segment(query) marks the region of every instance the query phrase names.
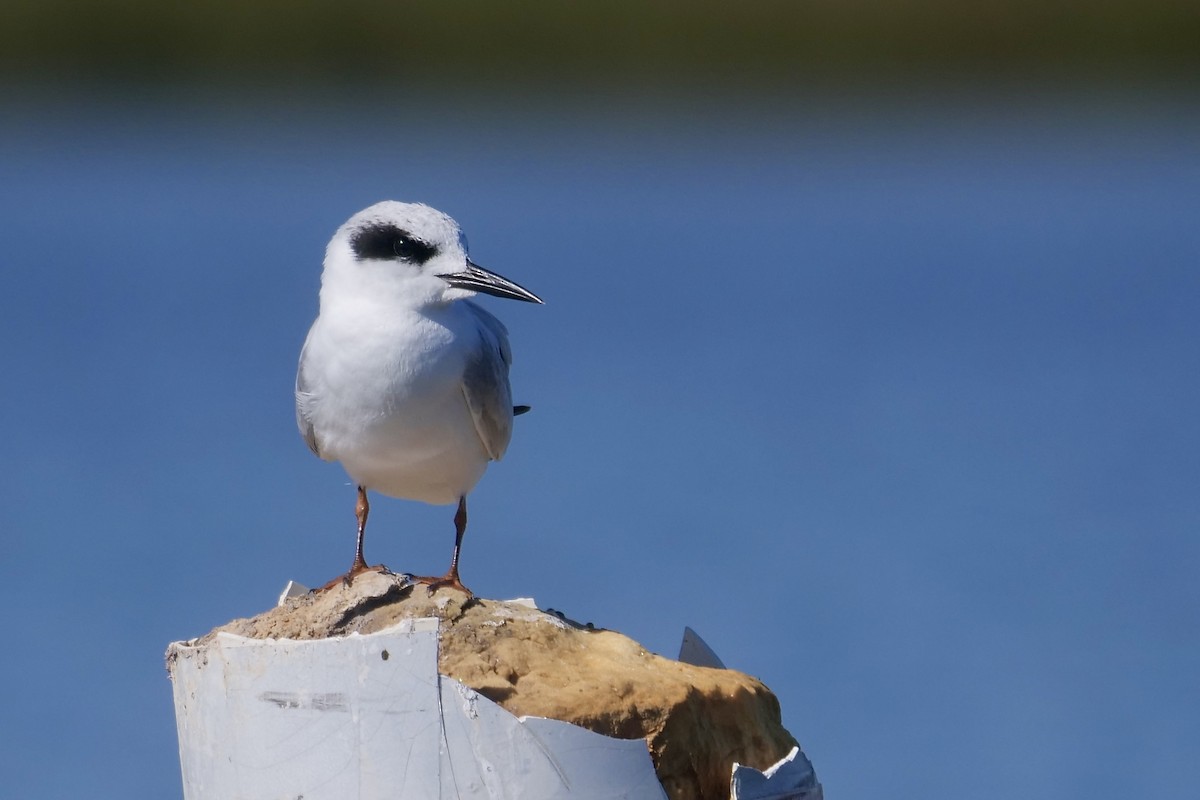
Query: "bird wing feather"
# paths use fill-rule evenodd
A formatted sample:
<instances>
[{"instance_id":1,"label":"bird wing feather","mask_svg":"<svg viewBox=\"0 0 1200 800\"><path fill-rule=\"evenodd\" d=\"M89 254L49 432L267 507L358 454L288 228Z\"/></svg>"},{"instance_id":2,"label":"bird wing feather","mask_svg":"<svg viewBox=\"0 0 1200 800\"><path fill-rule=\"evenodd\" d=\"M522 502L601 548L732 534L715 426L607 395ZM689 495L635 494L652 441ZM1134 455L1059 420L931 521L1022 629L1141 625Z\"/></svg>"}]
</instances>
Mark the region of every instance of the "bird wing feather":
<instances>
[{"instance_id":1,"label":"bird wing feather","mask_svg":"<svg viewBox=\"0 0 1200 800\"><path fill-rule=\"evenodd\" d=\"M311 328L302 348L297 369L294 394L295 398L296 420L300 433L311 450L320 458L321 455L314 425L307 415L306 410L306 405L310 397L305 375L306 353L309 341L312 336Z\"/></svg>"},{"instance_id":2,"label":"bird wing feather","mask_svg":"<svg viewBox=\"0 0 1200 800\"><path fill-rule=\"evenodd\" d=\"M496 317L471 301L463 301L477 323L479 342L475 350L468 359L463 375L462 390L484 448L493 461L502 458L511 438L513 413L509 380L509 369L512 359L506 328Z\"/></svg>"}]
</instances>

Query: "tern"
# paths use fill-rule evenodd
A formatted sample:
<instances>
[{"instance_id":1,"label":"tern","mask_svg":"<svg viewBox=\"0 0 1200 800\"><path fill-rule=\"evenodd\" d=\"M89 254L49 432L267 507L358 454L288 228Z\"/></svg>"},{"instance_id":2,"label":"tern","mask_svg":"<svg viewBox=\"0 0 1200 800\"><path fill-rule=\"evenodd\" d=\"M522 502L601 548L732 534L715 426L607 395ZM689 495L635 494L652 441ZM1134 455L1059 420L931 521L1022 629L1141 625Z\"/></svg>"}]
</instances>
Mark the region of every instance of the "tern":
<instances>
[{"instance_id":1,"label":"tern","mask_svg":"<svg viewBox=\"0 0 1200 800\"><path fill-rule=\"evenodd\" d=\"M491 461L501 459L510 441L514 416L529 408L512 404L509 373L512 357L505 325L470 299L478 293L542 304L537 294L470 261L466 237L451 217L424 204L384 201L355 214L336 231L326 249L319 298L319 311L301 350L295 386L296 422L309 448L323 460L340 462L357 487L357 537L354 561L344 581L370 569L363 557L363 539L369 511L368 492L440 505L456 504L454 549L450 566L444 577L414 579L427 584L430 592L447 585L470 594L459 578L459 557L467 520L466 498Z\"/></svg>"}]
</instances>

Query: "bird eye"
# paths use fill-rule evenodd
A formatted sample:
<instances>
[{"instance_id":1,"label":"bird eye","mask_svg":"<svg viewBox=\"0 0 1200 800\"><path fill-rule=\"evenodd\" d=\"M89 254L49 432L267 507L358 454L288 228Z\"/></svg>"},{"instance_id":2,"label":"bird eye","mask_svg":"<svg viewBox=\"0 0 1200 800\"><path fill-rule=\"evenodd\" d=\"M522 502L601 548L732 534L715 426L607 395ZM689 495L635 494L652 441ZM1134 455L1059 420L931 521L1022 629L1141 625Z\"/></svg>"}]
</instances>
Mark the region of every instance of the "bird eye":
<instances>
[{"instance_id":1,"label":"bird eye","mask_svg":"<svg viewBox=\"0 0 1200 800\"><path fill-rule=\"evenodd\" d=\"M431 248L423 242L401 234L396 236L392 241L392 249L396 256L405 260L421 263L429 257Z\"/></svg>"},{"instance_id":2,"label":"bird eye","mask_svg":"<svg viewBox=\"0 0 1200 800\"><path fill-rule=\"evenodd\" d=\"M436 254L437 249L406 231L390 224L376 224L367 226L355 232L351 238L351 247L358 259L394 260L398 259L415 264L423 264Z\"/></svg>"}]
</instances>

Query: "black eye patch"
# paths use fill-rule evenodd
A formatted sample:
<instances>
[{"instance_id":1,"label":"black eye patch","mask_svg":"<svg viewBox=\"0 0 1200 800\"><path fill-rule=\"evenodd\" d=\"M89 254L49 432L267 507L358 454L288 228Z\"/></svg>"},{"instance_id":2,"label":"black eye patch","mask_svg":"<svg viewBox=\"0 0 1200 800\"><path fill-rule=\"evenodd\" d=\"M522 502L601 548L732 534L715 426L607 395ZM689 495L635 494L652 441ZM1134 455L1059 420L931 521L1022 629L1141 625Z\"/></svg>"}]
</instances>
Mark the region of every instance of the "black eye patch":
<instances>
[{"instance_id":1,"label":"black eye patch","mask_svg":"<svg viewBox=\"0 0 1200 800\"><path fill-rule=\"evenodd\" d=\"M374 259L383 260L393 260L398 259L415 264L423 264L437 253L437 248L415 237L408 232L394 225L388 224L371 224L360 229L353 234L350 241L351 247L358 260Z\"/></svg>"}]
</instances>

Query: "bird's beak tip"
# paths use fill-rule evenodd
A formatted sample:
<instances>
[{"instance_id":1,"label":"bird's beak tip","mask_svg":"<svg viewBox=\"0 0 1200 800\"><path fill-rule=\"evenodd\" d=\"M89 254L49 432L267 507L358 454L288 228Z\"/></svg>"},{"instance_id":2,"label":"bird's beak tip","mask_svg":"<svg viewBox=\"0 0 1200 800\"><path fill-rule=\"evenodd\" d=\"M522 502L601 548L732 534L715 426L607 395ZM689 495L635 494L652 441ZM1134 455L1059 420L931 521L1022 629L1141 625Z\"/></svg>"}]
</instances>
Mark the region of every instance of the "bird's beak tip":
<instances>
[{"instance_id":1,"label":"bird's beak tip","mask_svg":"<svg viewBox=\"0 0 1200 800\"><path fill-rule=\"evenodd\" d=\"M460 272L444 274L438 276L453 286L508 299L512 299L539 304L545 304L541 298L518 284L496 273L482 267L467 259L466 269Z\"/></svg>"}]
</instances>

